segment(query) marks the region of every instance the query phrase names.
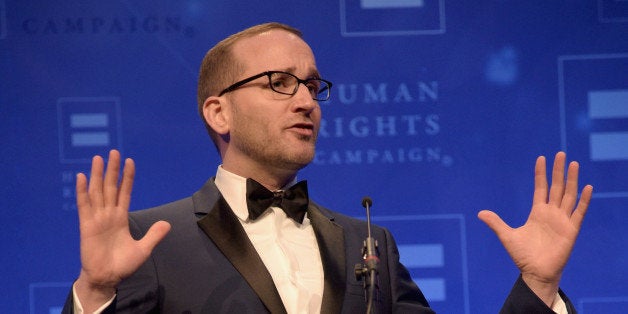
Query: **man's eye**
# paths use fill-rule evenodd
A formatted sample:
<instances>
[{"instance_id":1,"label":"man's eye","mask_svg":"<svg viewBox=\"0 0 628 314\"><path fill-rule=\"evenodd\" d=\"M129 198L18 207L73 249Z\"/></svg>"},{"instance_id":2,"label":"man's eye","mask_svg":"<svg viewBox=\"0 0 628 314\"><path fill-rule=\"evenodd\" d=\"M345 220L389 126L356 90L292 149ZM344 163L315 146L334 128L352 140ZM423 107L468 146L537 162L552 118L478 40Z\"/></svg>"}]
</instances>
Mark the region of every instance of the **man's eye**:
<instances>
[{"instance_id":1,"label":"man's eye","mask_svg":"<svg viewBox=\"0 0 628 314\"><path fill-rule=\"evenodd\" d=\"M306 85L309 90L313 92L318 92L320 88L320 84L317 82L308 82Z\"/></svg>"},{"instance_id":2,"label":"man's eye","mask_svg":"<svg viewBox=\"0 0 628 314\"><path fill-rule=\"evenodd\" d=\"M272 86L275 87L285 87L286 85L285 81L283 80L275 80L272 82Z\"/></svg>"}]
</instances>

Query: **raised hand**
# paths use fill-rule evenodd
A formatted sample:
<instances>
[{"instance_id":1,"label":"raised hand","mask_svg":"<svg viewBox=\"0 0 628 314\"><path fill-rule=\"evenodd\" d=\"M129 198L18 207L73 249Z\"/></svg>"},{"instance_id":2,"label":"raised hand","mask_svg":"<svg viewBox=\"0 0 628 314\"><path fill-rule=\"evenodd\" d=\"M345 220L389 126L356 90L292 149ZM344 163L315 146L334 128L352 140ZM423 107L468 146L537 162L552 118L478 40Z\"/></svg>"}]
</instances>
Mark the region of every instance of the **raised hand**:
<instances>
[{"instance_id":1,"label":"raised hand","mask_svg":"<svg viewBox=\"0 0 628 314\"><path fill-rule=\"evenodd\" d=\"M586 212L592 195L592 186L588 185L583 188L580 198L576 205L578 197L578 174L579 166L577 162L572 162L568 165L566 182L564 174L566 154L560 151L555 157L553 169L551 186L548 192L548 183L546 175L546 161L542 156L537 159L535 169L535 185L532 208L526 223L518 228L512 228L508 225L496 214L487 210L479 212L478 217L490 227L496 234L521 272L523 280L549 307L554 300L563 270L569 258Z\"/></svg>"},{"instance_id":2,"label":"raised hand","mask_svg":"<svg viewBox=\"0 0 628 314\"><path fill-rule=\"evenodd\" d=\"M76 291L85 312L90 312L102 305L114 295L116 287L121 280L131 275L146 261L154 247L163 239L170 229L169 223L162 221L155 223L141 240L134 240L129 232L128 213L135 170L134 161L126 158L122 178L118 184L120 168L120 155L118 151L112 150L109 155L106 172L103 177L104 161L100 156L95 156L92 161L92 166L88 188L86 176L80 172L77 176L76 190L80 229L81 272L75 286Z\"/></svg>"}]
</instances>

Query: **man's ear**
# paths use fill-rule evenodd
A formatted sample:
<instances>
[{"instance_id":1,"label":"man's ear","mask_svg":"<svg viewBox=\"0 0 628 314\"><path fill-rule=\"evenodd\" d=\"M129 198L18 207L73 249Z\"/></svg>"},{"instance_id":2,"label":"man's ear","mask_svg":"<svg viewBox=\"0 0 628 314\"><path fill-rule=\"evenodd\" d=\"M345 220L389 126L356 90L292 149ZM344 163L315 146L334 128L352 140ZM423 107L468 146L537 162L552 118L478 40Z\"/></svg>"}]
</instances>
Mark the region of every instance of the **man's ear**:
<instances>
[{"instance_id":1,"label":"man's ear","mask_svg":"<svg viewBox=\"0 0 628 314\"><path fill-rule=\"evenodd\" d=\"M226 107L225 99L221 97L211 96L204 101L203 107L203 114L205 121L214 131L220 135L225 135L229 133L229 111Z\"/></svg>"}]
</instances>

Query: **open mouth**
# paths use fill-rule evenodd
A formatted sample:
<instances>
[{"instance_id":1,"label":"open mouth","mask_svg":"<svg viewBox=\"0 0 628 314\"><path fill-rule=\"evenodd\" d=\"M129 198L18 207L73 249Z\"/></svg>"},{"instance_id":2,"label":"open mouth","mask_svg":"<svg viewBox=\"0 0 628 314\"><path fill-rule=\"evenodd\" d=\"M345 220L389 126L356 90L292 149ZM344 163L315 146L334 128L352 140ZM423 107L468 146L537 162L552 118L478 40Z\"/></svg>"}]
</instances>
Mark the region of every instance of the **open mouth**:
<instances>
[{"instance_id":1,"label":"open mouth","mask_svg":"<svg viewBox=\"0 0 628 314\"><path fill-rule=\"evenodd\" d=\"M293 125L289 128L289 129L298 133L298 134L310 136L313 135L314 129L314 125L311 123L297 123Z\"/></svg>"}]
</instances>

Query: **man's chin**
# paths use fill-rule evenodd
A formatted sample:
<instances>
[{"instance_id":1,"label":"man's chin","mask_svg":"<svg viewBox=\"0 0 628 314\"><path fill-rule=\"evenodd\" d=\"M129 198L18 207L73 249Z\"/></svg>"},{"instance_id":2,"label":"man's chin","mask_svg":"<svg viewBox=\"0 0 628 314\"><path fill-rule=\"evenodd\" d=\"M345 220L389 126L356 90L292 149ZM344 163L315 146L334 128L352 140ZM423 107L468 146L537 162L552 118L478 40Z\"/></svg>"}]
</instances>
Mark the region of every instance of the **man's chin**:
<instances>
[{"instance_id":1,"label":"man's chin","mask_svg":"<svg viewBox=\"0 0 628 314\"><path fill-rule=\"evenodd\" d=\"M314 151L312 150L311 152L307 152L307 153L302 152L299 154L294 154L285 160L284 161L284 166L292 170L297 171L305 167L313 161L314 157Z\"/></svg>"}]
</instances>

